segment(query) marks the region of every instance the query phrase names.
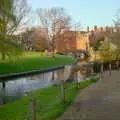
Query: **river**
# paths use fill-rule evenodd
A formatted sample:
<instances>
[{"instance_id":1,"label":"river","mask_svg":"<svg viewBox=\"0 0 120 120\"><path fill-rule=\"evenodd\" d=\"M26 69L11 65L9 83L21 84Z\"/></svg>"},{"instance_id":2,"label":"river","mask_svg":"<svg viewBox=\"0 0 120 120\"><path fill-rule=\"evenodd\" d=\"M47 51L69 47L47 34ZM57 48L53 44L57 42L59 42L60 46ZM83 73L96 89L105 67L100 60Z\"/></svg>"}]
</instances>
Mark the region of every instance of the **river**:
<instances>
[{"instance_id":1,"label":"river","mask_svg":"<svg viewBox=\"0 0 120 120\"><path fill-rule=\"evenodd\" d=\"M18 77L16 78L4 80L2 81L1 79L0 84L0 105L5 104L11 101L14 101L19 99L27 93L31 91L38 90L36 89L46 88L51 86L55 84L59 84L60 80L66 80L71 79L81 81L84 79L82 74L81 73L80 68L76 65L68 65L63 68L51 71L51 72L42 73L38 74L31 75ZM84 71L83 69L82 71Z\"/></svg>"}]
</instances>

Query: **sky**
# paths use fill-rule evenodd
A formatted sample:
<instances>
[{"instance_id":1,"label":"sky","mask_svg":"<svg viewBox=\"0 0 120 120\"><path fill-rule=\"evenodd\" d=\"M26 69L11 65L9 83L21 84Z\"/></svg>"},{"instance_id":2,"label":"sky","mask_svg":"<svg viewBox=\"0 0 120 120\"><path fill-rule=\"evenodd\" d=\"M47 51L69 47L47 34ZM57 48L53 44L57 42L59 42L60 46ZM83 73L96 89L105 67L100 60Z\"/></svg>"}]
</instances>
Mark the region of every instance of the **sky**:
<instances>
[{"instance_id":1,"label":"sky","mask_svg":"<svg viewBox=\"0 0 120 120\"><path fill-rule=\"evenodd\" d=\"M84 28L85 27L89 26L91 27L95 25L100 26L107 26L105 25L112 26L113 24L113 20L116 13L120 7L120 0L28 0L28 2L31 6L34 12L35 11L39 8L45 8L60 7L65 8L68 15L70 15L73 21L71 22L75 23L80 22Z\"/></svg>"}]
</instances>

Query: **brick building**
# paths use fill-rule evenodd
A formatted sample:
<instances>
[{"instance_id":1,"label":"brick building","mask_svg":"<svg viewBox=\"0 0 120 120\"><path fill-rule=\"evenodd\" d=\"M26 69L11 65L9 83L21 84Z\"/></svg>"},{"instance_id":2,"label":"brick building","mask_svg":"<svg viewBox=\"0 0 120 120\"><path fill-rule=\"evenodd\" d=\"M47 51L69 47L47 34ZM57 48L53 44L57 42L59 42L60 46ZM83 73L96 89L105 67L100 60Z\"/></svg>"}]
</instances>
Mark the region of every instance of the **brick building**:
<instances>
[{"instance_id":1,"label":"brick building","mask_svg":"<svg viewBox=\"0 0 120 120\"><path fill-rule=\"evenodd\" d=\"M109 26L104 27L100 27L94 26L94 27L93 31L92 29L90 34L89 37L89 42L91 46L93 42L94 44L94 42L99 40L103 37L106 38L106 37L112 40L110 41L112 42L117 41L118 38L119 40L120 28L120 27L107 27Z\"/></svg>"},{"instance_id":2,"label":"brick building","mask_svg":"<svg viewBox=\"0 0 120 120\"><path fill-rule=\"evenodd\" d=\"M84 50L88 50L89 48L89 32L79 31L64 31L64 33L57 37L56 40L56 50L59 51L69 51Z\"/></svg>"},{"instance_id":3,"label":"brick building","mask_svg":"<svg viewBox=\"0 0 120 120\"><path fill-rule=\"evenodd\" d=\"M92 60L97 59L101 59L101 56L99 54L99 50L96 52L93 51L92 47L91 47L94 43L99 42L103 44L107 42L108 42L113 49L115 49L120 46L120 39L119 41L120 37L120 27L107 27L109 26L104 27L100 27L94 26L94 29L92 30L90 36L89 34L89 38L90 48L91 46L90 52Z\"/></svg>"}]
</instances>

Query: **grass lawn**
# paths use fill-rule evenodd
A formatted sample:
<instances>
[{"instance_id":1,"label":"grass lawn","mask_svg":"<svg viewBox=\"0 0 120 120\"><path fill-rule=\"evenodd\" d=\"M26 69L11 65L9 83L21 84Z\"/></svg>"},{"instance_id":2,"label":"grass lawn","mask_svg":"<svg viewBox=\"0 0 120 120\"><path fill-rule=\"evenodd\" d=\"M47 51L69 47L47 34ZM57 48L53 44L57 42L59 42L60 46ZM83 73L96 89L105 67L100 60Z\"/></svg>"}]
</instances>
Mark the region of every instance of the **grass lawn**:
<instances>
[{"instance_id":1,"label":"grass lawn","mask_svg":"<svg viewBox=\"0 0 120 120\"><path fill-rule=\"evenodd\" d=\"M66 101L65 103L61 103L56 105L53 105L52 108L48 108L48 109L42 111L42 108L46 105L50 103L54 103L56 100L60 100L60 97L56 98L54 97L57 96L58 96L60 91L60 87L58 85L44 89L38 90L31 93L32 95L32 97L34 97L36 101L36 116L37 120L54 120L58 117L63 114L63 113L66 109L72 102L74 99L76 95L79 90L84 88L93 83L97 81L95 80L89 80L87 81L81 82L79 85L79 89L76 89L76 87L74 87L70 90L65 92L65 97ZM29 97L28 96L24 96L24 97L17 101L8 103L9 104L3 105L0 109L0 120L25 120L25 116L27 116L28 110ZM71 87L72 84L70 83L66 83L65 86L65 88ZM29 120L28 118L27 120Z\"/></svg>"},{"instance_id":2,"label":"grass lawn","mask_svg":"<svg viewBox=\"0 0 120 120\"><path fill-rule=\"evenodd\" d=\"M14 73L19 72L27 71L32 70L36 70L44 68L48 68L52 66L62 65L71 63L75 61L75 59L71 57L60 55L55 55L55 58L53 58L50 56L46 56L45 54L41 55L41 53L37 52L28 52L30 53L25 53L23 57L21 59L13 60L15 61L10 60L6 60L4 61L0 60L0 74Z\"/></svg>"}]
</instances>

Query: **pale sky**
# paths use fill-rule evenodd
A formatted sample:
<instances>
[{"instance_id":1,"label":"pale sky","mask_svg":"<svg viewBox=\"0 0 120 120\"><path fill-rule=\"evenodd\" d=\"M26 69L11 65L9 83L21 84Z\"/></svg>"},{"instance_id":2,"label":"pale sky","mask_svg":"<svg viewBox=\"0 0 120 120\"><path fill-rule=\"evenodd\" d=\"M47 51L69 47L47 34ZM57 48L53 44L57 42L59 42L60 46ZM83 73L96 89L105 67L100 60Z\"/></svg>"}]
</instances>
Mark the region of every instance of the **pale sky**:
<instances>
[{"instance_id":1,"label":"pale sky","mask_svg":"<svg viewBox=\"0 0 120 120\"><path fill-rule=\"evenodd\" d=\"M72 17L73 21L73 23L80 21L83 26L91 26L95 25L100 26L104 26L109 25L107 26L113 25L113 21L112 20L118 9L120 9L120 0L28 0L29 4L31 5L33 10L36 11L37 8L45 8L58 7L62 7L66 9L68 14Z\"/></svg>"}]
</instances>

